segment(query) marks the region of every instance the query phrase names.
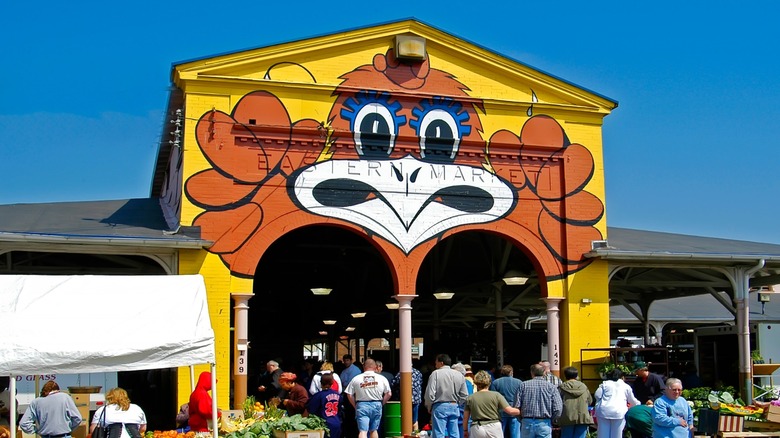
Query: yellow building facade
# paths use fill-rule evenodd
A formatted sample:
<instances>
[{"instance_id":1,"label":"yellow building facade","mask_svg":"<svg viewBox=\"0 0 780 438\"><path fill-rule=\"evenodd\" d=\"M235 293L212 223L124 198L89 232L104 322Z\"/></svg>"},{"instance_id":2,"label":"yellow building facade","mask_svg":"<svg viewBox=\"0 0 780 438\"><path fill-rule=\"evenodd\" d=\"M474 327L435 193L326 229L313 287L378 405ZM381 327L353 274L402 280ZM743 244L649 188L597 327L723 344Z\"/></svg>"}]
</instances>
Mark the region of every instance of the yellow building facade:
<instances>
[{"instance_id":1,"label":"yellow building facade","mask_svg":"<svg viewBox=\"0 0 780 438\"><path fill-rule=\"evenodd\" d=\"M510 244L527 258L538 280L537 295L546 305L549 356L555 371L579 361L580 349L609 346L608 274L606 262L584 258L593 242L607 239L601 121L618 105L614 101L422 23L408 20L175 64L169 113L178 120L169 154L157 166L165 170L161 192L169 223L199 228L203 239L214 243L206 250L180 250L179 273L201 273L206 280L212 321L217 338L218 382L229 382L236 375L234 347L231 294L258 291L257 266L273 244L287 234L311 226L336 227L361 237L385 259L392 281L390 294L402 304L399 314L401 373L409 373L404 348L410 347L415 298L420 295L418 276L431 251L442 242L468 232L488 233ZM187 373L179 373L179 399L189 396ZM229 400L229 385L219 384L218 399Z\"/></svg>"}]
</instances>

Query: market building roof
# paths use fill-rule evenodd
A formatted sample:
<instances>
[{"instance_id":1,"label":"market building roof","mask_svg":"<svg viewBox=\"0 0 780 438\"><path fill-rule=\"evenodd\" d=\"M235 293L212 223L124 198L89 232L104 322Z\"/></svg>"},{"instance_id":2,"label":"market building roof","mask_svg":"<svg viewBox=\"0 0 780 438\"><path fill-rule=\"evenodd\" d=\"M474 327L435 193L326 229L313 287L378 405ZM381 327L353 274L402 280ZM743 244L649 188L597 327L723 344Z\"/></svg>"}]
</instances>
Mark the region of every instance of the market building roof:
<instances>
[{"instance_id":1,"label":"market building roof","mask_svg":"<svg viewBox=\"0 0 780 438\"><path fill-rule=\"evenodd\" d=\"M130 245L143 245L149 247L180 248L201 248L211 243L200 238L198 229L191 227L182 227L178 230L169 230L164 219L159 200L154 198L138 199L0 205L0 241L10 242L63 243Z\"/></svg>"}]
</instances>

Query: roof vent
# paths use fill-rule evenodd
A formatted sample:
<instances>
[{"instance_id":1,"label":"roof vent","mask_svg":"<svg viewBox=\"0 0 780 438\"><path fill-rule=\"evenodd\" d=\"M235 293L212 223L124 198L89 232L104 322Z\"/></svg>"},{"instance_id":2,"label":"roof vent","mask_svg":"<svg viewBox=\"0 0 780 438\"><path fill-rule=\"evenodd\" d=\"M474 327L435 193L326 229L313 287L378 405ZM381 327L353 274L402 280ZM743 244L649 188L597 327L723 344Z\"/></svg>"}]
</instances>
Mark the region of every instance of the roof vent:
<instances>
[{"instance_id":1,"label":"roof vent","mask_svg":"<svg viewBox=\"0 0 780 438\"><path fill-rule=\"evenodd\" d=\"M591 249L594 250L603 249L608 247L608 241L606 240L595 240L591 242Z\"/></svg>"}]
</instances>

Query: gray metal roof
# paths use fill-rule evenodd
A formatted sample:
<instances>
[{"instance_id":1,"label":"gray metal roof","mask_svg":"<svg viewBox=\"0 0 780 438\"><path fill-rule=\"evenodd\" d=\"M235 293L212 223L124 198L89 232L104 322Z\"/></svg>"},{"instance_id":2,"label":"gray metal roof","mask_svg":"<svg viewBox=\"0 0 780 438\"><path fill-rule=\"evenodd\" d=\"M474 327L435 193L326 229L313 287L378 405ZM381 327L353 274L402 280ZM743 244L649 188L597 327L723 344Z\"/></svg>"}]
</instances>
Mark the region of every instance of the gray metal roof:
<instances>
[{"instance_id":1,"label":"gray metal roof","mask_svg":"<svg viewBox=\"0 0 780 438\"><path fill-rule=\"evenodd\" d=\"M169 231L157 198L117 200L0 205L0 241L16 241L48 243L61 243L65 242L91 244L141 245L159 247L186 248L201 248L212 243L201 239L198 230L190 228L181 229L176 232Z\"/></svg>"},{"instance_id":2,"label":"gray metal roof","mask_svg":"<svg viewBox=\"0 0 780 438\"><path fill-rule=\"evenodd\" d=\"M606 247L594 249L588 256L610 260L629 259L639 257L644 259L667 260L681 260L686 259L730 262L743 260L748 262L763 258L769 261L780 262L780 245L764 243L659 232L612 227L608 227L608 239Z\"/></svg>"}]
</instances>

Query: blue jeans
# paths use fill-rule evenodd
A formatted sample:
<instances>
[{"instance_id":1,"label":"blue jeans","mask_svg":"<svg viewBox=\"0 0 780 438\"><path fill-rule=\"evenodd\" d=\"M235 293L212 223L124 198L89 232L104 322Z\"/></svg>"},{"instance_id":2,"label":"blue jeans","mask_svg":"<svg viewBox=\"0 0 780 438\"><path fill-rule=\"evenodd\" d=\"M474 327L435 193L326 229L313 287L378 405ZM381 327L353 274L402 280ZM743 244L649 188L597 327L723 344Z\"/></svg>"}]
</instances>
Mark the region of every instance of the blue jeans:
<instances>
[{"instance_id":1,"label":"blue jeans","mask_svg":"<svg viewBox=\"0 0 780 438\"><path fill-rule=\"evenodd\" d=\"M584 424L579 425L561 426L561 438L586 438L589 426Z\"/></svg>"},{"instance_id":2,"label":"blue jeans","mask_svg":"<svg viewBox=\"0 0 780 438\"><path fill-rule=\"evenodd\" d=\"M545 419L523 418L521 424L521 438L551 438L552 434L551 419Z\"/></svg>"},{"instance_id":3,"label":"blue jeans","mask_svg":"<svg viewBox=\"0 0 780 438\"><path fill-rule=\"evenodd\" d=\"M501 425L503 432L504 438L520 438L520 422L518 418L513 416L501 416Z\"/></svg>"},{"instance_id":4,"label":"blue jeans","mask_svg":"<svg viewBox=\"0 0 780 438\"><path fill-rule=\"evenodd\" d=\"M378 430L380 421L382 417L382 411L383 405L381 401L358 401L356 408L356 418L358 430L368 432Z\"/></svg>"},{"instance_id":5,"label":"blue jeans","mask_svg":"<svg viewBox=\"0 0 780 438\"><path fill-rule=\"evenodd\" d=\"M455 438L460 438L460 431L458 430L459 408L457 404L453 403L434 403L432 407L431 417L433 438L442 438L446 437Z\"/></svg>"}]
</instances>

